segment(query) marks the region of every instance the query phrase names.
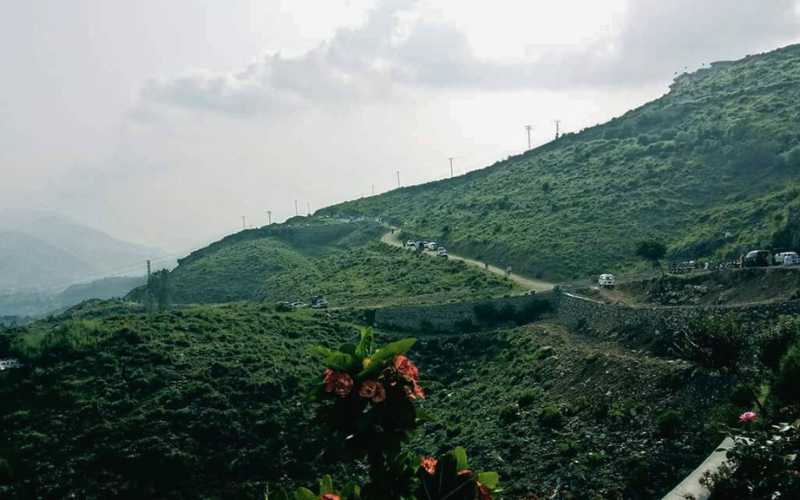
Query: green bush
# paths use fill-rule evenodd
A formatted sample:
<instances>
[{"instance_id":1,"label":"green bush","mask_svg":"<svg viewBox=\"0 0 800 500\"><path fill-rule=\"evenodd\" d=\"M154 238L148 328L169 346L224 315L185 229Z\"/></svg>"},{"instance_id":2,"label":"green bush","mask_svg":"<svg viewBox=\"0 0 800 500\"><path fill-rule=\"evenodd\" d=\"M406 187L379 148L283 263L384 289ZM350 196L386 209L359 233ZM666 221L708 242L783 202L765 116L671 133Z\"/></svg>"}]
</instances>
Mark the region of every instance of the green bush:
<instances>
[{"instance_id":1,"label":"green bush","mask_svg":"<svg viewBox=\"0 0 800 500\"><path fill-rule=\"evenodd\" d=\"M760 359L764 365L772 370L778 370L781 359L786 353L789 348L796 340L800 339L800 318L785 316L781 316L775 326L766 333L761 340Z\"/></svg>"},{"instance_id":2,"label":"green bush","mask_svg":"<svg viewBox=\"0 0 800 500\"><path fill-rule=\"evenodd\" d=\"M685 337L677 340L684 355L706 368L717 370L723 370L735 372L746 366L750 366L750 362L755 346L751 336L745 332L742 322L732 313L721 317L715 316L709 316L692 322Z\"/></svg>"},{"instance_id":3,"label":"green bush","mask_svg":"<svg viewBox=\"0 0 800 500\"><path fill-rule=\"evenodd\" d=\"M538 421L543 427L552 428L560 428L563 423L563 417L560 408L551 404L543 407L538 416Z\"/></svg>"},{"instance_id":4,"label":"green bush","mask_svg":"<svg viewBox=\"0 0 800 500\"><path fill-rule=\"evenodd\" d=\"M659 414L656 420L656 424L659 436L666 438L670 438L678 434L681 427L682 415L677 411L670 409Z\"/></svg>"},{"instance_id":5,"label":"green bush","mask_svg":"<svg viewBox=\"0 0 800 500\"><path fill-rule=\"evenodd\" d=\"M774 388L775 394L783 401L787 403L800 403L800 342L796 342L791 346L786 354L781 360L779 370L775 381Z\"/></svg>"}]
</instances>

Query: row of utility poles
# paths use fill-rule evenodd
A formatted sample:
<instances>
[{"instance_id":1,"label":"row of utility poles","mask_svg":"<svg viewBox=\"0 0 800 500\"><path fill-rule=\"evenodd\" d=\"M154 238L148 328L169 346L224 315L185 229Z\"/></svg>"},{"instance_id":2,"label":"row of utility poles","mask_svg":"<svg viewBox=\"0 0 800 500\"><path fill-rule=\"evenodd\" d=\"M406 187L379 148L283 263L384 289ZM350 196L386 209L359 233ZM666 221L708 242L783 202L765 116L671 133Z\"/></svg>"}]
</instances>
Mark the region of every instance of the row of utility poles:
<instances>
[{"instance_id":1,"label":"row of utility poles","mask_svg":"<svg viewBox=\"0 0 800 500\"><path fill-rule=\"evenodd\" d=\"M532 134L534 127L528 124L524 126L527 134L527 150L532 150ZM458 159L458 157L448 157L450 172L450 179L454 178L454 160ZM560 137L560 128L561 120L554 120L555 128L555 138L557 141ZM400 175L400 170L396 170L396 180L398 188L402 187ZM267 210L267 224L272 225L272 211ZM295 215L300 216L298 200L294 200ZM247 229L246 220L246 216L242 216L242 228ZM311 207L310 202L307 202L307 215L311 215ZM375 185L371 184L371 194L375 196Z\"/></svg>"}]
</instances>

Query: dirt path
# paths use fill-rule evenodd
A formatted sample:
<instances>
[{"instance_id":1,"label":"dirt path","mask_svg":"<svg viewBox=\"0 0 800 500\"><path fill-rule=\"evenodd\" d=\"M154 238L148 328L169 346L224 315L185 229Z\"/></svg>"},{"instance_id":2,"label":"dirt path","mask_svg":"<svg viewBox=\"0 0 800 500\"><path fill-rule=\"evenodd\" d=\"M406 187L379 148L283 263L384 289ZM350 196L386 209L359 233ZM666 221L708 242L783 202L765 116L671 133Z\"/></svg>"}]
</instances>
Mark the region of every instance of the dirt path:
<instances>
[{"instance_id":1,"label":"dirt path","mask_svg":"<svg viewBox=\"0 0 800 500\"><path fill-rule=\"evenodd\" d=\"M540 280L536 280L524 277L512 272L508 277L512 281L527 290L533 290L538 292L553 290L554 284ZM463 262L467 264L506 278L506 271L495 266L490 265L487 267L485 263L453 254L448 252L449 259ZM394 232L390 231L382 236L381 241L386 244L404 249L404 244L398 238L398 232L396 229ZM427 252L425 253L431 256L435 256L434 254Z\"/></svg>"}]
</instances>

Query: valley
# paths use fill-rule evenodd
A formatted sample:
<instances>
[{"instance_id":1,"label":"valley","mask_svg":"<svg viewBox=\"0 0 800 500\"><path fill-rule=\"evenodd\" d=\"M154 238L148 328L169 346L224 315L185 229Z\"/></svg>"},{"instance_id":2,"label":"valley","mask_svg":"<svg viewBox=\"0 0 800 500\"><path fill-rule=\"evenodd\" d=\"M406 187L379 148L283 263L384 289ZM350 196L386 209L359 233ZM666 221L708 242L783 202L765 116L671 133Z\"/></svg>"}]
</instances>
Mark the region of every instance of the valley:
<instances>
[{"instance_id":1,"label":"valley","mask_svg":"<svg viewBox=\"0 0 800 500\"><path fill-rule=\"evenodd\" d=\"M699 465L723 438L744 436L732 454L740 467L720 468L709 482L731 498L756 497L756 482L771 491L799 492L796 450L775 451L774 426L787 435L795 430L800 399L795 382L800 374L800 270L786 265L660 275L661 261L729 262L751 250L800 250L800 85L800 46L789 47L679 75L666 95L624 115L467 174L333 205L286 221L238 231L180 258L172 269L156 269L146 278L118 278L65 289L65 298L49 316L0 327L0 498L266 498L269 485L309 488L331 473L339 484L390 475L434 473L437 458L463 445L473 462L453 456L452 477L475 479L476 498L486 477L473 471L497 471L505 499L659 499ZM3 278L17 286L32 268L56 281L111 268L102 255L123 259L147 251L74 226L79 238L58 248L27 233L4 239L21 264L9 265ZM355 435L374 425L380 429L366 456L354 454ZM447 247L448 257L403 246L405 241L435 240ZM636 254L638 242L664 243L666 255L651 260ZM353 433L341 440L326 427L340 409ZM611 288L598 288L598 275L609 271L625 277ZM34 296L20 311L40 315ZM395 455L385 465L380 444ZM402 453L413 454L412 466L401 462ZM315 413L328 399L330 414ZM407 424L407 435L389 426ZM374 351L372 341L390 347Z\"/></svg>"}]
</instances>

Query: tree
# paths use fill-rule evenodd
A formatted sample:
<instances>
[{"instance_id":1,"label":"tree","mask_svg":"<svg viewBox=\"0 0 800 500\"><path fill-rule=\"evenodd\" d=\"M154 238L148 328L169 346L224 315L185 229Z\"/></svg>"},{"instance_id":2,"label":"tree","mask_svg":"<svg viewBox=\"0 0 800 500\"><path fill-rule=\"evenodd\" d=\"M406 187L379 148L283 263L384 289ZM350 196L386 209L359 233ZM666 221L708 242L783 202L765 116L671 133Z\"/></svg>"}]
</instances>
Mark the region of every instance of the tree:
<instances>
[{"instance_id":1,"label":"tree","mask_svg":"<svg viewBox=\"0 0 800 500\"><path fill-rule=\"evenodd\" d=\"M662 242L655 240L645 240L637 243L636 255L641 258L650 262L653 268L658 268L663 276L663 269L660 262L666 254L667 248Z\"/></svg>"},{"instance_id":2,"label":"tree","mask_svg":"<svg viewBox=\"0 0 800 500\"><path fill-rule=\"evenodd\" d=\"M157 308L158 311L164 311L170 308L172 300L173 291L169 273L165 268L152 274L147 285L148 305L151 309Z\"/></svg>"}]
</instances>

